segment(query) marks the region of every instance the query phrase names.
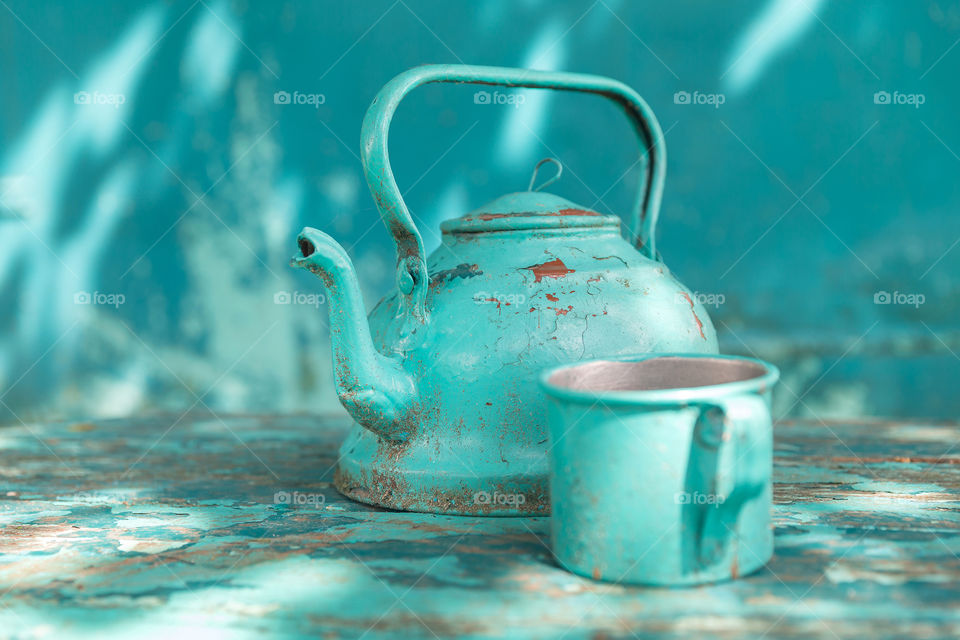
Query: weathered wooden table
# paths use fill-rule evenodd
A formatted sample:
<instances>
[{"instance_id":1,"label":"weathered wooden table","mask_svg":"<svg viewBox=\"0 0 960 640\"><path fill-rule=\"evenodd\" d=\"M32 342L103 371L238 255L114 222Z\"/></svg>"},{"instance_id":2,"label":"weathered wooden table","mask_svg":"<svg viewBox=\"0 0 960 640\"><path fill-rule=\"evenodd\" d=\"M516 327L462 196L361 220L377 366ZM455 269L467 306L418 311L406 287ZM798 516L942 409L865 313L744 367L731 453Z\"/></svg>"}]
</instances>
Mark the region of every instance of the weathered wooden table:
<instances>
[{"instance_id":1,"label":"weathered wooden table","mask_svg":"<svg viewBox=\"0 0 960 640\"><path fill-rule=\"evenodd\" d=\"M736 582L692 589L646 589L594 583L560 570L550 558L547 519L451 517L389 512L353 503L339 496L330 484L337 447L347 425L339 418L308 416L218 417L191 415L101 422L18 426L0 429L0 473L3 477L0 549L0 637L185 637L181 627L212 637L523 637L527 638L712 637L796 637L922 638L960 636L960 430L957 425L910 422L788 423L776 427L775 497L776 555L765 570Z\"/></svg>"}]
</instances>

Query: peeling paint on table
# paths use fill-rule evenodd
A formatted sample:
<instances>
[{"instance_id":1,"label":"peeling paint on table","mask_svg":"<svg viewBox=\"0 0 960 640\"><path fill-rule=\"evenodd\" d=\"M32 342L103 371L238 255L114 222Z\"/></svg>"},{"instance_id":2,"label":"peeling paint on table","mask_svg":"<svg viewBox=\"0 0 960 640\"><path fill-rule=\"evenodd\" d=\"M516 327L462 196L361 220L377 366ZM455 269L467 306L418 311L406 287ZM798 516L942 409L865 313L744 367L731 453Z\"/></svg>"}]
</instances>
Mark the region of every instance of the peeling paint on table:
<instances>
[{"instance_id":1,"label":"peeling paint on table","mask_svg":"<svg viewBox=\"0 0 960 640\"><path fill-rule=\"evenodd\" d=\"M736 582L690 589L649 589L595 583L560 570L549 555L547 517L496 518L441 516L386 511L345 500L331 486L337 448L349 425L342 418L303 415L218 417L206 414L86 423L35 424L0 429L0 506L0 637L168 637L173 627L185 627L210 637L500 637L557 638L798 636L918 638L960 636L960 529L958 424L909 422L782 423L776 426L775 491L776 554L765 570Z\"/></svg>"}]
</instances>

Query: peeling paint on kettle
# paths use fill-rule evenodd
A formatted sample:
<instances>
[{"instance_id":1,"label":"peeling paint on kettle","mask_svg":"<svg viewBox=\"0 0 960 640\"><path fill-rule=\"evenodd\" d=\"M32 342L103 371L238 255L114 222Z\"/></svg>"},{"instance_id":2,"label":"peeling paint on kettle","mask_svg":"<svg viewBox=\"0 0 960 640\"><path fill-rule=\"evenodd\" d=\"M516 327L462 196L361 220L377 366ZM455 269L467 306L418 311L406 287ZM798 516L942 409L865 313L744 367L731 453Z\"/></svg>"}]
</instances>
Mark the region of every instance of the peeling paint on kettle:
<instances>
[{"instance_id":1,"label":"peeling paint on kettle","mask_svg":"<svg viewBox=\"0 0 960 640\"><path fill-rule=\"evenodd\" d=\"M551 278L558 279L576 271L567 267L560 258L554 260L522 268L531 271L535 277L535 282L539 283L544 278Z\"/></svg>"},{"instance_id":2,"label":"peeling paint on kettle","mask_svg":"<svg viewBox=\"0 0 960 640\"><path fill-rule=\"evenodd\" d=\"M680 291L681 294L686 300L689 304L694 318L696 323L701 337L706 341L706 337L703 330L703 324L696 312L693 301L689 295L685 292Z\"/></svg>"}]
</instances>

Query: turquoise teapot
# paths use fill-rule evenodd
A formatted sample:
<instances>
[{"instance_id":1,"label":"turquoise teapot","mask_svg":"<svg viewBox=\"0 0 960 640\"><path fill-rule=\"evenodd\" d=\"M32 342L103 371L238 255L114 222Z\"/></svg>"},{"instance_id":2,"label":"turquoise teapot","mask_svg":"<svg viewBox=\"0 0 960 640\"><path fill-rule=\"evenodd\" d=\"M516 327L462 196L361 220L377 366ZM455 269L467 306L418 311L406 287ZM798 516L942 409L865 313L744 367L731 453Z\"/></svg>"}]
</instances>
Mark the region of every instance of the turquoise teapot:
<instances>
[{"instance_id":1,"label":"turquoise teapot","mask_svg":"<svg viewBox=\"0 0 960 640\"><path fill-rule=\"evenodd\" d=\"M647 104L627 85L602 77L570 73L459 65L427 65L399 74L377 94L362 124L362 160L366 179L397 250L396 288L366 314L354 266L344 249L327 234L307 226L298 237L299 251L291 263L316 273L327 288L335 383L340 401L356 422L341 449L334 482L339 491L356 500L397 510L474 515L549 514L546 409L538 389L538 374L544 368L582 359L653 352L717 353L713 324L695 296L672 276L656 251L654 234L665 173L665 152L660 126ZM598 213L546 192L529 191L505 195L474 211L442 223L442 245L427 257L419 232L397 186L388 157L388 129L401 98L417 86L436 82L496 85L594 93L617 102L632 122L641 141L643 172L639 196L623 231L618 217Z\"/></svg>"}]
</instances>

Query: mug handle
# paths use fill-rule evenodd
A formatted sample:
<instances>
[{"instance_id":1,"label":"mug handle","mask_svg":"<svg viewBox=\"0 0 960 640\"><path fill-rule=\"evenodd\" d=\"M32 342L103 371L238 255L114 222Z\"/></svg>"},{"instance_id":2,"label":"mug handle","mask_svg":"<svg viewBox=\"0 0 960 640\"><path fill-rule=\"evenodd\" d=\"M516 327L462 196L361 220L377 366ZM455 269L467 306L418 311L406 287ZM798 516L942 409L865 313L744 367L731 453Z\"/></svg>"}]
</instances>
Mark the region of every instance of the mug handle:
<instances>
[{"instance_id":1,"label":"mug handle","mask_svg":"<svg viewBox=\"0 0 960 640\"><path fill-rule=\"evenodd\" d=\"M374 99L364 117L361 133L361 158L366 180L385 224L392 235L397 248L397 284L405 312L422 322L426 322L425 301L429 281L422 238L402 197L391 169L388 151L388 136L391 120L399 103L414 88L430 83L464 83L562 90L597 94L616 102L631 120L642 145L641 159L649 155L641 185L628 225L627 236L643 254L658 261L655 243L655 228L659 212L666 167L666 158L662 130L650 107L634 90L622 83L606 77L573 73L468 65L423 65L399 74L384 86Z\"/></svg>"},{"instance_id":2,"label":"mug handle","mask_svg":"<svg viewBox=\"0 0 960 640\"><path fill-rule=\"evenodd\" d=\"M735 533L737 519L744 504L762 493L771 481L772 467L772 432L769 406L763 395L747 394L713 401L702 407L694 431L694 444L703 495L714 496L714 501L703 509L696 537L696 558L700 566L707 567L718 561Z\"/></svg>"}]
</instances>

